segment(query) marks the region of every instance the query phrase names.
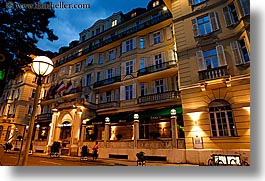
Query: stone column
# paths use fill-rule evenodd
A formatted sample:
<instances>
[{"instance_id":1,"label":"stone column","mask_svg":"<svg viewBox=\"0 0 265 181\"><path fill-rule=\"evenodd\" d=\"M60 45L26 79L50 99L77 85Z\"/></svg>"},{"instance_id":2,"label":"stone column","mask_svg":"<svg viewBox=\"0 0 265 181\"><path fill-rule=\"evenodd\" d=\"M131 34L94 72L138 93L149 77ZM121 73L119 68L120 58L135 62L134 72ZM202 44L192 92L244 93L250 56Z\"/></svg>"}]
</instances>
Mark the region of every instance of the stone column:
<instances>
[{"instance_id":1,"label":"stone column","mask_svg":"<svg viewBox=\"0 0 265 181\"><path fill-rule=\"evenodd\" d=\"M104 133L105 131L104 136L104 145L106 149L107 147L107 142L108 142L110 138L109 137L110 124L110 120L107 116L105 119L105 126Z\"/></svg>"},{"instance_id":2,"label":"stone column","mask_svg":"<svg viewBox=\"0 0 265 181\"><path fill-rule=\"evenodd\" d=\"M83 121L82 124L81 132L81 136L79 142L79 150L78 155L81 156L81 152L83 144L84 138L86 131L86 121Z\"/></svg>"},{"instance_id":3,"label":"stone column","mask_svg":"<svg viewBox=\"0 0 265 181\"><path fill-rule=\"evenodd\" d=\"M79 108L78 107L75 113L75 118L73 122L74 124L72 126L72 133L71 150L71 156L77 156L78 154L78 149L79 151L78 144L80 137L79 138L80 134L81 122L82 110Z\"/></svg>"},{"instance_id":4,"label":"stone column","mask_svg":"<svg viewBox=\"0 0 265 181\"><path fill-rule=\"evenodd\" d=\"M48 144L47 147L48 145L48 149L49 151L49 147L52 146L52 145L54 141L56 131L56 127L57 121L59 114L59 112L55 111L54 111L52 116L52 120L50 124L50 128L48 140ZM48 151L47 152L48 154Z\"/></svg>"},{"instance_id":5,"label":"stone column","mask_svg":"<svg viewBox=\"0 0 265 181\"><path fill-rule=\"evenodd\" d=\"M36 129L34 139L34 141L38 141L39 129L40 125L36 125Z\"/></svg>"},{"instance_id":6,"label":"stone column","mask_svg":"<svg viewBox=\"0 0 265 181\"><path fill-rule=\"evenodd\" d=\"M133 132L134 136L133 134L134 138L134 148L137 148L137 142L139 138L139 115L138 114L134 114L134 127Z\"/></svg>"},{"instance_id":7,"label":"stone column","mask_svg":"<svg viewBox=\"0 0 265 181\"><path fill-rule=\"evenodd\" d=\"M173 148L177 148L177 141L178 135L177 124L176 119L177 121L176 116L176 110L172 109L171 112L171 122L172 138L172 144Z\"/></svg>"}]
</instances>

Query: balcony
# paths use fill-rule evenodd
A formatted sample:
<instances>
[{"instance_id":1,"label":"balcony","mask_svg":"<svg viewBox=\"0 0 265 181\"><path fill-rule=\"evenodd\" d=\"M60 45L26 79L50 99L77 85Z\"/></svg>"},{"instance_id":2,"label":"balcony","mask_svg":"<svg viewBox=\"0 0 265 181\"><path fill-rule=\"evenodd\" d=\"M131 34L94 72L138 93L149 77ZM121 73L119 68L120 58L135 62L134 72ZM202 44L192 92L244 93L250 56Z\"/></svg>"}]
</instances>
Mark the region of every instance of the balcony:
<instances>
[{"instance_id":1,"label":"balcony","mask_svg":"<svg viewBox=\"0 0 265 181\"><path fill-rule=\"evenodd\" d=\"M227 66L223 66L221 67L213 68L205 70L199 72L199 80L204 80L204 81L208 80L212 80L216 79L229 77L229 75L228 71Z\"/></svg>"},{"instance_id":2,"label":"balcony","mask_svg":"<svg viewBox=\"0 0 265 181\"><path fill-rule=\"evenodd\" d=\"M84 55L99 48L118 40L123 38L136 32L142 30L159 23L166 20L170 18L172 18L172 14L169 12L165 13L164 13L150 20L146 21L139 25L131 28L125 31L111 37L100 42L90 46L82 51L81 53L79 52L71 56L61 60L55 62L54 66L57 67L70 61L76 58ZM86 41L91 41L92 38L91 38ZM106 31L108 31L107 29Z\"/></svg>"},{"instance_id":3,"label":"balcony","mask_svg":"<svg viewBox=\"0 0 265 181\"><path fill-rule=\"evenodd\" d=\"M143 68L143 69L138 70L138 76L142 76L148 74L160 71L168 69L172 67L176 67L177 65L176 61L174 60L166 62L159 64L155 65Z\"/></svg>"},{"instance_id":4,"label":"balcony","mask_svg":"<svg viewBox=\"0 0 265 181\"><path fill-rule=\"evenodd\" d=\"M98 104L98 109L100 109L113 108L113 109L121 107L120 106L120 102L114 101L113 102L109 102Z\"/></svg>"},{"instance_id":5,"label":"balcony","mask_svg":"<svg viewBox=\"0 0 265 181\"><path fill-rule=\"evenodd\" d=\"M50 120L52 119L52 113L43 113L45 114L41 114L37 115L37 121L41 121Z\"/></svg>"},{"instance_id":6,"label":"balcony","mask_svg":"<svg viewBox=\"0 0 265 181\"><path fill-rule=\"evenodd\" d=\"M94 88L95 88L111 84L116 82L120 82L121 80L121 76L116 76L111 78L110 78L95 82L94 84Z\"/></svg>"},{"instance_id":7,"label":"balcony","mask_svg":"<svg viewBox=\"0 0 265 181\"><path fill-rule=\"evenodd\" d=\"M180 92L178 91L168 91L168 92L153 94L144 96L140 96L138 99L138 104L146 103L151 102L166 100L174 99L172 100L179 98Z\"/></svg>"}]
</instances>

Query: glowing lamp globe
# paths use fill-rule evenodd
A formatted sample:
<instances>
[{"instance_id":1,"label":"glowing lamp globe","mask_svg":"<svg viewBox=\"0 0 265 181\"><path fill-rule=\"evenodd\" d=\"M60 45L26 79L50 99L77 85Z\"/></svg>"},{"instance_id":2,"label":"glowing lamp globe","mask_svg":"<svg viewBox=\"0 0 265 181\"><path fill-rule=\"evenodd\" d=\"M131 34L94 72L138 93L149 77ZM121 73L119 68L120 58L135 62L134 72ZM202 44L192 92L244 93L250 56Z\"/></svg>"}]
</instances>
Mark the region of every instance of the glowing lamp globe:
<instances>
[{"instance_id":1,"label":"glowing lamp globe","mask_svg":"<svg viewBox=\"0 0 265 181\"><path fill-rule=\"evenodd\" d=\"M42 76L46 76L50 74L53 70L53 63L51 59L45 56L37 56L33 61L31 67L33 72L38 75L44 77Z\"/></svg>"}]
</instances>

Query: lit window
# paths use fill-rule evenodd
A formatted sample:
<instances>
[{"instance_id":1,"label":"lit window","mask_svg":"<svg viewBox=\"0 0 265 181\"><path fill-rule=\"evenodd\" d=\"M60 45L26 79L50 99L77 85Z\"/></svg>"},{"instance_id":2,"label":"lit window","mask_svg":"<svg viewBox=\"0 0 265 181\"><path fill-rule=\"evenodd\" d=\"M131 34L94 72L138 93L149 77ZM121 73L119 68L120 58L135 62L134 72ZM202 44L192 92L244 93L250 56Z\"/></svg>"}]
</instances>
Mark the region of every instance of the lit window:
<instances>
[{"instance_id":1,"label":"lit window","mask_svg":"<svg viewBox=\"0 0 265 181\"><path fill-rule=\"evenodd\" d=\"M237 65L244 64L250 62L249 52L246 45L245 39L242 39L238 41L234 41L230 43L231 45L232 50L233 54L233 58L234 58L236 66Z\"/></svg>"},{"instance_id":2,"label":"lit window","mask_svg":"<svg viewBox=\"0 0 265 181\"><path fill-rule=\"evenodd\" d=\"M112 27L116 26L117 24L117 20L113 20L112 23Z\"/></svg>"},{"instance_id":3,"label":"lit window","mask_svg":"<svg viewBox=\"0 0 265 181\"><path fill-rule=\"evenodd\" d=\"M159 1L158 0L154 2L153 3L153 7L155 7L159 5Z\"/></svg>"},{"instance_id":4,"label":"lit window","mask_svg":"<svg viewBox=\"0 0 265 181\"><path fill-rule=\"evenodd\" d=\"M113 60L115 57L115 51L114 50L110 50L109 53L109 60Z\"/></svg>"},{"instance_id":5,"label":"lit window","mask_svg":"<svg viewBox=\"0 0 265 181\"><path fill-rule=\"evenodd\" d=\"M216 12L210 12L208 15L196 18L197 19L192 19L192 27L194 35L194 37L205 35L206 35L212 32L219 30L219 24L218 24Z\"/></svg>"},{"instance_id":6,"label":"lit window","mask_svg":"<svg viewBox=\"0 0 265 181\"><path fill-rule=\"evenodd\" d=\"M145 46L144 41L145 43L145 40L142 36L140 39L140 47L142 50Z\"/></svg>"},{"instance_id":7,"label":"lit window","mask_svg":"<svg viewBox=\"0 0 265 181\"><path fill-rule=\"evenodd\" d=\"M233 137L237 136L237 133L234 121L232 110L229 103L224 100L217 100L212 102L211 102L209 106L210 121L211 129L211 133L213 137L225 137L230 136L228 137Z\"/></svg>"},{"instance_id":8,"label":"lit window","mask_svg":"<svg viewBox=\"0 0 265 181\"><path fill-rule=\"evenodd\" d=\"M156 93L163 93L164 91L164 80L162 79L158 80L156 80L155 83L155 87Z\"/></svg>"},{"instance_id":9,"label":"lit window","mask_svg":"<svg viewBox=\"0 0 265 181\"><path fill-rule=\"evenodd\" d=\"M125 99L128 100L132 99L133 95L133 86L131 85L129 86L125 86Z\"/></svg>"},{"instance_id":10,"label":"lit window","mask_svg":"<svg viewBox=\"0 0 265 181\"><path fill-rule=\"evenodd\" d=\"M154 33L153 36L154 40L154 44L157 44L161 42L161 39L160 32L156 32L158 33Z\"/></svg>"},{"instance_id":11,"label":"lit window","mask_svg":"<svg viewBox=\"0 0 265 181\"><path fill-rule=\"evenodd\" d=\"M131 14L131 18L136 16L136 12L134 12Z\"/></svg>"},{"instance_id":12,"label":"lit window","mask_svg":"<svg viewBox=\"0 0 265 181\"><path fill-rule=\"evenodd\" d=\"M130 61L126 62L126 75L132 74L133 70L133 61Z\"/></svg>"},{"instance_id":13,"label":"lit window","mask_svg":"<svg viewBox=\"0 0 265 181\"><path fill-rule=\"evenodd\" d=\"M133 48L133 40L131 39L127 41L126 42L126 52L132 50Z\"/></svg>"},{"instance_id":14,"label":"lit window","mask_svg":"<svg viewBox=\"0 0 265 181\"><path fill-rule=\"evenodd\" d=\"M162 63L162 55L160 54L156 55L155 56L155 61L156 69L158 69L162 68L163 64Z\"/></svg>"}]
</instances>

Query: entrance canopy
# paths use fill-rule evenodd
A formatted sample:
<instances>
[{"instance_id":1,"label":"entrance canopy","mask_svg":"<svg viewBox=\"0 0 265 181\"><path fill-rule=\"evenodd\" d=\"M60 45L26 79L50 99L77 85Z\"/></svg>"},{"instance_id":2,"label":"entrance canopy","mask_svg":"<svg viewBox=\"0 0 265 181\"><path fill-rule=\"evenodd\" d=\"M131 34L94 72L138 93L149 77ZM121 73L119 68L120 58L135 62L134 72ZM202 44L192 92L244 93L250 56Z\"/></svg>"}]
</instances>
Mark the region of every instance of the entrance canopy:
<instances>
[{"instance_id":1,"label":"entrance canopy","mask_svg":"<svg viewBox=\"0 0 265 181\"><path fill-rule=\"evenodd\" d=\"M150 120L158 120L162 118L170 118L171 114L170 115L171 109L175 109L177 114L177 115L182 113L182 108L180 107L174 107L172 108L154 109L150 109L145 111L135 112L124 112L115 114L107 115L100 115L88 121L87 120L87 125L97 125L104 124L105 122L105 118L108 117L110 118L110 123L129 124L130 124L134 121L133 116L135 113L139 114L139 118L140 122L142 122Z\"/></svg>"}]
</instances>

